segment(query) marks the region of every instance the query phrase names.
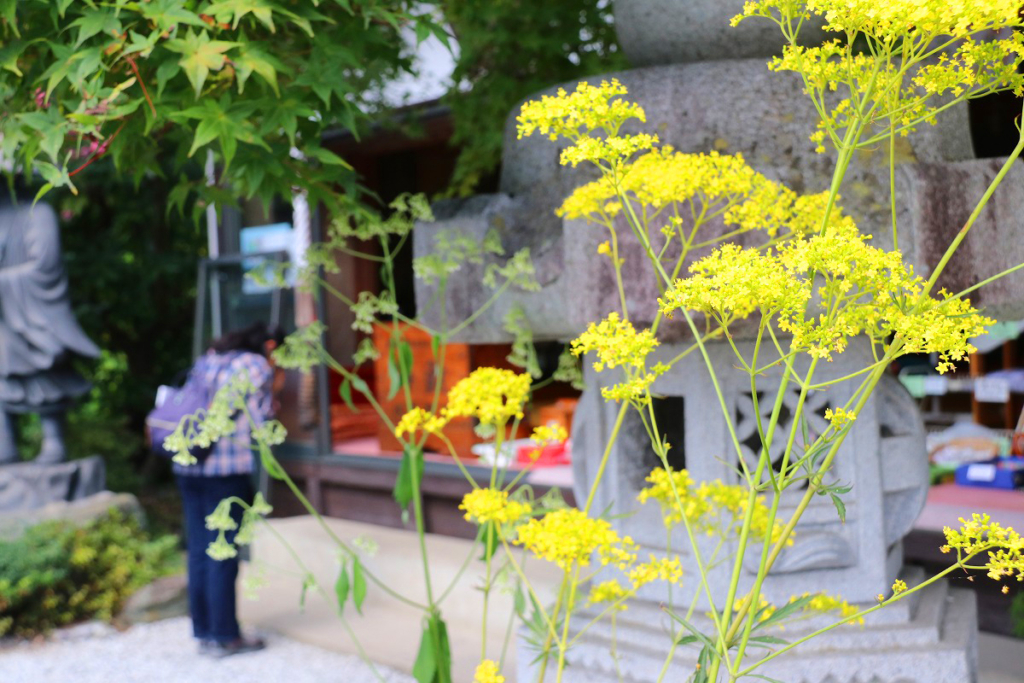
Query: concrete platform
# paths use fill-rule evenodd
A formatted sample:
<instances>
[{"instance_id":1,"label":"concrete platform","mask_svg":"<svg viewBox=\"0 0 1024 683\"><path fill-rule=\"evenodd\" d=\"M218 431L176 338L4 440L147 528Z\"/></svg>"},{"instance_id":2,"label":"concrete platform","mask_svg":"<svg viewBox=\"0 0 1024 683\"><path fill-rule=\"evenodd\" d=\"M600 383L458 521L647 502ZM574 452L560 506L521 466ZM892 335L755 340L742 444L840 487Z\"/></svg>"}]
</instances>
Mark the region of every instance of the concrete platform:
<instances>
[{"instance_id":1,"label":"concrete platform","mask_svg":"<svg viewBox=\"0 0 1024 683\"><path fill-rule=\"evenodd\" d=\"M302 609L299 605L303 575L277 539L267 529L260 529L253 547L253 562L244 567L243 578L262 571L268 585L259 590L257 600L239 599L239 614L244 625L278 632L294 640L345 653L358 653L358 648L339 620L333 596L339 568L338 551L314 518L307 516L270 520L272 527L286 538L333 600L329 603L311 590ZM401 671L410 672L419 644L422 628L422 613L389 596L370 582L361 617L349 603L344 615L371 660ZM365 566L388 585L395 587L412 600L425 601L419 549L413 532L341 520L328 519L329 527L346 543L363 536L380 545L375 557L365 559ZM447 623L453 660L455 682L472 681L474 669L481 659L482 594L478 589L484 575L484 564L473 558L460 581L441 605ZM428 548L435 594L442 592L455 578L470 552L472 542L443 536L429 535ZM495 660L501 656L513 597L496 590L491 594L486 656ZM554 567L536 561L527 563L526 572L543 600L552 599L561 577ZM514 680L514 661L505 666L507 680ZM514 634L508 648L508 660L514 660Z\"/></svg>"},{"instance_id":2,"label":"concrete platform","mask_svg":"<svg viewBox=\"0 0 1024 683\"><path fill-rule=\"evenodd\" d=\"M303 575L270 531L262 528L254 545L253 562L244 568L243 577L262 572L266 585L260 589L256 600L241 598L238 605L244 625L277 632L289 638L343 653L358 653L358 648L346 632L337 615L336 605L311 592L302 610L299 603ZM345 615L369 658L405 673L411 670L421 632L421 613L391 598L370 583L362 617L348 605ZM411 532L330 518L326 523L342 539L370 538L380 546L376 556L366 559L366 566L391 586L402 586L402 592L417 601L425 598L415 535ZM484 565L474 558L457 586L442 604L451 640L455 682L470 682L481 655L482 594L477 589ZM271 520L272 528L284 536L332 598L339 565L337 551L313 518L306 516ZM979 683L1024 683L1024 641L981 633L979 640ZM470 551L471 543L460 539L429 535L428 549L435 586L446 587L458 572ZM500 657L512 597L495 591L491 601L492 613L488 626L487 653L490 658ZM554 595L560 575L549 566L533 561L526 568L543 599ZM515 680L515 661L510 661L505 671L507 680ZM514 659L515 642L509 644L508 657Z\"/></svg>"}]
</instances>

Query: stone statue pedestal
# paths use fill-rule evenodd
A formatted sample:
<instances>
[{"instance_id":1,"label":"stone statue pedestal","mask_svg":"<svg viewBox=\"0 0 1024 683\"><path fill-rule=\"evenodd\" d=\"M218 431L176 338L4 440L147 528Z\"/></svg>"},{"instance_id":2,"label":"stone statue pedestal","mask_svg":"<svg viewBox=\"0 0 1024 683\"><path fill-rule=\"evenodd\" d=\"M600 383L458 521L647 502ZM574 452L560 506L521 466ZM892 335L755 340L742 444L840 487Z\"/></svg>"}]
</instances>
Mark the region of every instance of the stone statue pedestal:
<instances>
[{"instance_id":1,"label":"stone statue pedestal","mask_svg":"<svg viewBox=\"0 0 1024 683\"><path fill-rule=\"evenodd\" d=\"M0 514L30 511L55 502L70 502L97 494L105 489L105 464L100 456L92 456L84 459L55 464L44 464L29 462L0 466Z\"/></svg>"},{"instance_id":2,"label":"stone statue pedestal","mask_svg":"<svg viewBox=\"0 0 1024 683\"><path fill-rule=\"evenodd\" d=\"M977 616L974 596L970 590L952 589L943 580L905 600L869 616L864 626L845 625L810 641L757 670L757 674L788 683L965 683L976 680ZM618 615L613 647L611 624L607 619L589 629L568 654L563 680L569 683L617 683L622 680L632 683L658 680L668 650L664 645L674 624L655 601L641 600L632 601L628 610ZM692 645L678 648L664 680L685 680L694 672L700 647ZM791 642L829 624L829 619L818 617L770 633ZM537 656L519 639L519 681L537 681L537 663L527 667ZM596 615L587 609L575 617L572 629L575 633ZM922 570L906 568L902 575L911 586L924 578ZM697 613L692 621L707 634L714 630L708 619ZM766 655L766 650L754 649L757 657Z\"/></svg>"}]
</instances>

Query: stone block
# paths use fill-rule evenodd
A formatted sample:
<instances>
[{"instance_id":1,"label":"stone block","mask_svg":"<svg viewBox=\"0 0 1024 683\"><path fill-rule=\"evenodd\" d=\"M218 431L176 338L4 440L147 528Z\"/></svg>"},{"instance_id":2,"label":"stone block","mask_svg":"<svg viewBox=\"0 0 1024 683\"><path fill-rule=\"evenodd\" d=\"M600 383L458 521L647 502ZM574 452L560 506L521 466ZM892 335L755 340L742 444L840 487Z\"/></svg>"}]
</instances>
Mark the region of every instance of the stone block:
<instances>
[{"instance_id":1,"label":"stone block","mask_svg":"<svg viewBox=\"0 0 1024 683\"><path fill-rule=\"evenodd\" d=\"M416 255L427 253L438 230L456 229L482 238L491 229L498 231L508 253L529 246L542 290L535 293L511 292L464 331L459 340L476 344L509 341L501 320L512 306L521 305L538 339L572 339L591 322L618 308L618 293L611 265L595 251L607 237L604 229L581 220L562 221L553 212L574 188L594 178L593 170L559 166L560 145L540 136L517 141L514 112L507 125L500 193L437 205L437 222L417 225L414 236ZM815 154L809 136L819 119L795 74L770 73L761 59L653 66L600 77L618 77L630 90L629 97L644 105L648 119L642 130L658 134L663 142L685 152L741 152L755 169L801 192L820 192L829 187L835 162L832 156ZM965 106L956 106L940 115L936 126L927 126L897 144L897 160L904 186L918 174L912 161L938 169L962 163L970 173L972 151ZM888 170L875 151L863 151L854 159L844 186L842 205L881 248L892 245ZM634 322L645 325L653 319L659 288L651 267L621 219L616 228L622 236L626 295ZM479 284L487 264L465 267L452 277L447 303L447 316L452 326L465 319L487 301L491 293ZM929 241L946 232L934 210L924 218L917 214L904 231L908 243ZM439 325L439 306L426 307L435 291L417 282L416 295L426 324ZM679 339L689 335L681 321L665 327L665 339ZM724 224L709 224L704 235L721 234ZM652 230L655 246L661 238L655 225Z\"/></svg>"},{"instance_id":2,"label":"stone block","mask_svg":"<svg viewBox=\"0 0 1024 683\"><path fill-rule=\"evenodd\" d=\"M906 165L898 168L897 191L901 230L900 245L908 262L914 264L918 273L926 277L930 275L957 234L965 224L1004 163L1003 158L955 162ZM1024 166L1018 162L1009 171L940 277L939 285L954 293L964 290L980 281L1024 262ZM1004 320L1018 320L1024 317L1024 271L1018 271L973 293L970 298L975 305L984 308L986 314Z\"/></svg>"},{"instance_id":3,"label":"stone block","mask_svg":"<svg viewBox=\"0 0 1024 683\"><path fill-rule=\"evenodd\" d=\"M902 559L901 541L924 506L928 478L923 423L914 401L896 380L885 376L836 456L829 479L853 487L843 498L847 516L843 523L829 498L817 495L806 509L795 531L795 545L784 550L764 585L765 596L777 604L812 587L839 587L844 598L853 602L870 602L878 593L886 593L899 572ZM655 405L662 433L683 435L669 440L677 467L686 467L695 481L736 481L736 454L721 407L699 353L685 357L651 387L668 409ZM640 555L665 553L665 533L656 504L638 505L637 497L649 472L659 465L642 422L632 411L626 417L594 499L594 509L607 511L619 533L631 536L642 547ZM579 402L573 425L574 477L577 499L584 500L592 486L599 457L610 437L619 406L602 400L599 389L617 381L610 373L598 375L585 363L586 388ZM727 344L711 344L706 348L716 368L722 395L733 421L745 461L754 467L760 444L747 374L731 369L736 360ZM846 382L810 394L804 409L811 434L825 430L824 410L845 404L857 383ZM827 381L847 375L871 363L867 345L854 340L847 352L819 365L813 381ZM780 383L778 371L759 378L761 419L768 419ZM784 493L779 512L781 521L789 521L803 492L798 485ZM782 419L769 450L773 463L780 459L792 425ZM696 572L685 533L678 528L671 547L679 549L687 572ZM657 349L651 362L669 360L686 347L666 343ZM757 569L758 552L750 552L741 591L752 585ZM645 587L641 594L652 601L668 600L663 583ZM783 402L786 414L791 414L800 392L791 385ZM737 346L749 358L753 346L745 341ZM718 576L720 595L724 600L726 576ZM762 364L772 362L762 349Z\"/></svg>"},{"instance_id":4,"label":"stone block","mask_svg":"<svg viewBox=\"0 0 1024 683\"><path fill-rule=\"evenodd\" d=\"M975 683L977 679L977 644L975 595L969 590L951 590L944 581L925 588L911 610L904 610L904 620L843 626L808 642L757 670L757 674L788 683ZM619 670L627 682L657 681L668 650L670 620L657 603L638 601L618 616L614 641L607 621L589 629L569 652L563 681L570 683L617 683ZM690 646L678 649L664 680L683 680L694 671L699 647ZM817 618L790 626L777 634L791 642L828 623ZM526 669L520 664L518 680L524 683L536 681L537 669ZM520 663L535 659L520 638ZM583 613L571 624L576 632L593 614ZM747 664L767 652L755 649ZM710 627L708 622L697 626Z\"/></svg>"},{"instance_id":5,"label":"stone block","mask_svg":"<svg viewBox=\"0 0 1024 683\"><path fill-rule=\"evenodd\" d=\"M621 47L632 65L642 66L710 60L767 57L781 53L784 39L776 24L766 19L749 19L734 27L729 26L731 18L742 11L745 0L614 0L616 34ZM801 43L810 45L821 43L827 36L820 20L808 23L801 31Z\"/></svg>"},{"instance_id":6,"label":"stone block","mask_svg":"<svg viewBox=\"0 0 1024 683\"><path fill-rule=\"evenodd\" d=\"M0 466L0 513L32 510L56 502L68 502L88 497L105 489L105 464L100 456L92 456L87 458L55 464L28 462Z\"/></svg>"},{"instance_id":7,"label":"stone block","mask_svg":"<svg viewBox=\"0 0 1024 683\"><path fill-rule=\"evenodd\" d=\"M54 501L43 506L27 510L0 512L0 540L9 540L19 537L26 529L41 523L51 521L66 521L82 526L104 515L111 509L115 508L126 514L136 516L140 522L144 522L144 513L140 504L136 497L129 493L115 493L108 491L102 491L87 497L69 501Z\"/></svg>"}]
</instances>

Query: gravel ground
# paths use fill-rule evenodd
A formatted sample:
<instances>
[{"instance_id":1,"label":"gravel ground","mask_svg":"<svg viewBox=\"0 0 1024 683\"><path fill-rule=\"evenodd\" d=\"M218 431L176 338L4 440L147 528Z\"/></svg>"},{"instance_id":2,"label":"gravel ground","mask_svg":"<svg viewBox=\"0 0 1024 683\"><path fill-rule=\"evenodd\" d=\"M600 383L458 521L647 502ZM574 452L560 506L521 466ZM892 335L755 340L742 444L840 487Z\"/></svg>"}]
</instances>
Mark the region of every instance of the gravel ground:
<instances>
[{"instance_id":1,"label":"gravel ground","mask_svg":"<svg viewBox=\"0 0 1024 683\"><path fill-rule=\"evenodd\" d=\"M89 624L62 632L43 644L20 644L0 650L0 680L4 683L206 683L210 681L257 681L300 683L379 683L368 666L358 658L321 649L267 633L268 647L262 651L215 660L198 655L189 618L175 618L152 623L137 625L122 633L98 624ZM413 679L378 666L380 672L388 683L411 683Z\"/></svg>"}]
</instances>

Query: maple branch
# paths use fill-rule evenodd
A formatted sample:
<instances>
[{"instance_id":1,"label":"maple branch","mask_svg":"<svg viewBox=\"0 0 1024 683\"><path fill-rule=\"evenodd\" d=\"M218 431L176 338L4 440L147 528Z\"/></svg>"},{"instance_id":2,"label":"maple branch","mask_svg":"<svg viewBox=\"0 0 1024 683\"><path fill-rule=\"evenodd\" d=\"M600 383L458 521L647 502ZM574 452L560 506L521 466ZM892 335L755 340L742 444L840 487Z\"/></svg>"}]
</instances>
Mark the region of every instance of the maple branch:
<instances>
[{"instance_id":1,"label":"maple branch","mask_svg":"<svg viewBox=\"0 0 1024 683\"><path fill-rule=\"evenodd\" d=\"M68 174L68 178L73 177L90 165L96 160L105 154L108 149L110 144L120 133L128 121L126 118L112 136L105 141L103 145L86 160L86 162Z\"/></svg>"},{"instance_id":2,"label":"maple branch","mask_svg":"<svg viewBox=\"0 0 1024 683\"><path fill-rule=\"evenodd\" d=\"M155 107L147 89L143 79L132 56L126 55L125 57L137 79L146 100L154 117L157 117L157 113Z\"/></svg>"}]
</instances>

